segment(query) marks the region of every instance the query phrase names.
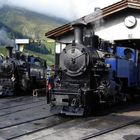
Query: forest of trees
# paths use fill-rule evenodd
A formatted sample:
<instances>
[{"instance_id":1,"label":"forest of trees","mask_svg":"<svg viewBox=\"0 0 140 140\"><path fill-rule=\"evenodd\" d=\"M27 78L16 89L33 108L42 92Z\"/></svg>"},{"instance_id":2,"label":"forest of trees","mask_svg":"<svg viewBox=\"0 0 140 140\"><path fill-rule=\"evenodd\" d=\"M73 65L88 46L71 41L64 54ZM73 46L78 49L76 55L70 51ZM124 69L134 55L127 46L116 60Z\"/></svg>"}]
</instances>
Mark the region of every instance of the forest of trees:
<instances>
[{"instance_id":1,"label":"forest of trees","mask_svg":"<svg viewBox=\"0 0 140 140\"><path fill-rule=\"evenodd\" d=\"M55 46L54 42L51 42L47 43L47 47L44 43L40 43L42 42L40 41L36 42L33 42L25 46L25 49L28 50L38 53L43 54L54 54L54 44Z\"/></svg>"},{"instance_id":2,"label":"forest of trees","mask_svg":"<svg viewBox=\"0 0 140 140\"><path fill-rule=\"evenodd\" d=\"M38 43L31 43L28 45L26 45L25 49L39 53L44 54L50 54L50 50L47 49L45 45L46 44L42 44L37 42Z\"/></svg>"}]
</instances>

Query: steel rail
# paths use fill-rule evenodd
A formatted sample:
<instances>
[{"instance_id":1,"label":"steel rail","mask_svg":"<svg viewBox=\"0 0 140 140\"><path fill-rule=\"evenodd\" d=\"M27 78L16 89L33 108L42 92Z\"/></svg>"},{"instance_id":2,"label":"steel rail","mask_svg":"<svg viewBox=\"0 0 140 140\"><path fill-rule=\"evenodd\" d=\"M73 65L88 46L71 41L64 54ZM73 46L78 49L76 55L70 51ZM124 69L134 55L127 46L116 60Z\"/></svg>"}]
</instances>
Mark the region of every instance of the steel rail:
<instances>
[{"instance_id":1,"label":"steel rail","mask_svg":"<svg viewBox=\"0 0 140 140\"><path fill-rule=\"evenodd\" d=\"M140 122L140 119L137 119L130 121L124 124L117 126L104 130L98 132L85 136L79 139L82 140L86 140L100 136L111 132L122 128L126 127L130 125L136 124L136 123Z\"/></svg>"},{"instance_id":2,"label":"steel rail","mask_svg":"<svg viewBox=\"0 0 140 140\"><path fill-rule=\"evenodd\" d=\"M49 125L35 130L32 130L32 131L21 134L19 134L19 135L8 138L6 139L9 140L10 140L22 137L23 136L33 134L35 133L43 130L46 129L59 125L63 123L65 123L73 119L69 119L67 120L64 121L64 120L56 122L55 124Z\"/></svg>"}]
</instances>

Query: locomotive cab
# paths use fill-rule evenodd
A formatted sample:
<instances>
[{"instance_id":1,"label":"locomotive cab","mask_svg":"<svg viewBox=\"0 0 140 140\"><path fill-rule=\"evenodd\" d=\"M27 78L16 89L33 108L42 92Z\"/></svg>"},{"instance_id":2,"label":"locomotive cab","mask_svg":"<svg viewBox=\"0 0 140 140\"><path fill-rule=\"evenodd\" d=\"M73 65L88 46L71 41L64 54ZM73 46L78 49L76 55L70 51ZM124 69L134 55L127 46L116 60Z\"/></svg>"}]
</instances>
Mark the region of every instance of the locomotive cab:
<instances>
[{"instance_id":1,"label":"locomotive cab","mask_svg":"<svg viewBox=\"0 0 140 140\"><path fill-rule=\"evenodd\" d=\"M115 44L115 48L114 57L110 58L106 58L105 62L111 65L114 74L113 78L117 80L115 81L120 81L119 84L121 85L122 91L120 92L124 92L125 96L129 96L133 94L133 95L138 91L140 84L139 84L140 79L139 77L140 73L139 64L140 66L139 59L139 55L140 51L136 48L138 48L136 41L137 40L124 40L120 41L116 41Z\"/></svg>"}]
</instances>

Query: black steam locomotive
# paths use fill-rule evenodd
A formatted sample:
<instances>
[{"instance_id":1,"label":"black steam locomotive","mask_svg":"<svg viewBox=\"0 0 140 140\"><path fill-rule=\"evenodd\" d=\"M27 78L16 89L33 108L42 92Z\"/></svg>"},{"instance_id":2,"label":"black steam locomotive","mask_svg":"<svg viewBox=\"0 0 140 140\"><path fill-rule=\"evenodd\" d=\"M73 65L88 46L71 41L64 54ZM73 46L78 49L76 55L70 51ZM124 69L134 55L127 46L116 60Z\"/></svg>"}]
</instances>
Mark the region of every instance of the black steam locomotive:
<instances>
[{"instance_id":1,"label":"black steam locomotive","mask_svg":"<svg viewBox=\"0 0 140 140\"><path fill-rule=\"evenodd\" d=\"M0 55L0 64L1 64L3 59L3 55L1 53Z\"/></svg>"},{"instance_id":2,"label":"black steam locomotive","mask_svg":"<svg viewBox=\"0 0 140 140\"><path fill-rule=\"evenodd\" d=\"M8 56L4 57L1 57L0 68L0 95L3 96L20 95L24 95L32 92L33 89L41 88L45 88L46 84L46 61L40 58L28 55L26 55L18 51L15 51L15 53L12 53L12 51L13 47L6 47L8 52Z\"/></svg>"},{"instance_id":3,"label":"black steam locomotive","mask_svg":"<svg viewBox=\"0 0 140 140\"><path fill-rule=\"evenodd\" d=\"M140 64L138 59L140 54L138 50L133 48L129 48L124 46L120 46L116 45L114 47L111 43L102 40L97 36L93 34L83 36L83 31L84 25L78 23L73 25L74 29L74 35L75 39L73 43L66 46L63 50L60 55L60 66L57 72L52 83L52 79L48 84L49 91L47 94L48 103L50 103L52 112L64 114L69 115L82 115L90 113L94 108L96 106L100 103L112 103L126 101L127 97L127 94L131 94L129 91L139 88L140 82Z\"/></svg>"}]
</instances>

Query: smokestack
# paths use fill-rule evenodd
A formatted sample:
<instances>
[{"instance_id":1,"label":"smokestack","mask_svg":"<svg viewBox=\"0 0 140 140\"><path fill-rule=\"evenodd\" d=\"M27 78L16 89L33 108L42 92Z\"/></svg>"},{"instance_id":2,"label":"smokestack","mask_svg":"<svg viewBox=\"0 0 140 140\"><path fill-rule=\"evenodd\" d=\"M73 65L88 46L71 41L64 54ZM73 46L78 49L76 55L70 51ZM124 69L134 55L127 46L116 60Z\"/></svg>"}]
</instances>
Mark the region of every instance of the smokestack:
<instances>
[{"instance_id":1,"label":"smokestack","mask_svg":"<svg viewBox=\"0 0 140 140\"><path fill-rule=\"evenodd\" d=\"M95 7L94 9L94 13L95 12L101 11L101 8L99 7Z\"/></svg>"},{"instance_id":2,"label":"smokestack","mask_svg":"<svg viewBox=\"0 0 140 140\"><path fill-rule=\"evenodd\" d=\"M74 27L74 37L75 43L79 44L83 44L83 30L85 26L85 24L81 23L75 23L73 24L72 25L73 29Z\"/></svg>"},{"instance_id":3,"label":"smokestack","mask_svg":"<svg viewBox=\"0 0 140 140\"><path fill-rule=\"evenodd\" d=\"M12 58L12 53L13 47L11 46L6 46L7 52L8 57L11 58Z\"/></svg>"}]
</instances>

